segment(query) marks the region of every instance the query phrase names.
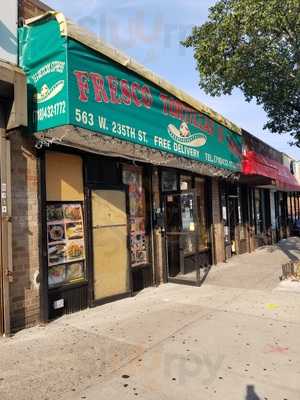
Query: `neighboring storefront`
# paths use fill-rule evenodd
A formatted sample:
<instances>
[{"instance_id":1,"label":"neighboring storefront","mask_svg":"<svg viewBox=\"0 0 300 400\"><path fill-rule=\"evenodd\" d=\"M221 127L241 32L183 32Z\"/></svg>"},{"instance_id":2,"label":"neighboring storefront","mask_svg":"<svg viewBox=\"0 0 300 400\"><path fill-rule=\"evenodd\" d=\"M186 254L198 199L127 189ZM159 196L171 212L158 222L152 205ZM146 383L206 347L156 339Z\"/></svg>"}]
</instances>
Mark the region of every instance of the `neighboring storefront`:
<instances>
[{"instance_id":1,"label":"neighboring storefront","mask_svg":"<svg viewBox=\"0 0 300 400\"><path fill-rule=\"evenodd\" d=\"M212 263L222 259L216 250L219 240L212 228L221 213L217 180L238 177L241 168L242 138L238 128L228 121L125 56L65 20L61 14L51 13L28 23L20 31L21 64L28 76L30 127L37 141L36 146L40 162L42 197L43 255L42 278L43 314L45 319L129 295L147 286L165 281L182 282L199 285ZM212 203L217 204L217 209L213 211Z\"/></svg>"},{"instance_id":2,"label":"neighboring storefront","mask_svg":"<svg viewBox=\"0 0 300 400\"><path fill-rule=\"evenodd\" d=\"M283 155L260 140L247 132L243 130L243 136L245 143L242 172L240 181L247 184L249 188L249 243L250 251L260 246L274 243L289 235L289 218L288 199L291 192L300 190L300 185L288 166L283 164Z\"/></svg>"},{"instance_id":3,"label":"neighboring storefront","mask_svg":"<svg viewBox=\"0 0 300 400\"><path fill-rule=\"evenodd\" d=\"M13 166L11 162L11 154L15 154L16 137L20 134L22 127L27 125L27 93L25 73L17 66L18 60L17 22L18 18L17 12L18 6L17 0L12 0L1 6L0 35L0 189L1 193L0 224L0 334L10 335L11 327L11 315L16 309L16 290L19 290L19 300L23 295L22 290L14 278L14 271L19 262L14 256L18 254L18 246L16 242L15 231L22 224L24 230L28 227L26 218L21 221L15 218L14 213L20 199L16 199L16 195L22 188L22 184L12 176L12 169L21 167L15 159ZM23 247L21 242L19 248Z\"/></svg>"},{"instance_id":4,"label":"neighboring storefront","mask_svg":"<svg viewBox=\"0 0 300 400\"><path fill-rule=\"evenodd\" d=\"M295 223L296 220L300 219L300 197L299 193L295 192L291 192L288 196L288 212L289 220L291 224Z\"/></svg>"},{"instance_id":5,"label":"neighboring storefront","mask_svg":"<svg viewBox=\"0 0 300 400\"><path fill-rule=\"evenodd\" d=\"M19 290L21 299L23 294L19 284L14 278L15 269L19 263L18 257L20 248L22 248L22 242L17 242L20 236L15 235L21 228L26 229L28 220L25 216L21 221L21 214L26 210L24 203L20 209L20 202L24 201L24 193L20 176L21 174L21 166L16 158L12 164L11 159L16 153L18 137L21 133L21 128L27 124L27 97L26 80L25 75L21 69L11 63L0 60L0 176L1 198L1 207L0 236L1 240L0 253L0 334L9 334L11 330L11 314L16 310L15 291ZM18 178L13 175L13 171L18 168L20 173ZM16 218L15 213L18 208L19 218Z\"/></svg>"},{"instance_id":6,"label":"neighboring storefront","mask_svg":"<svg viewBox=\"0 0 300 400\"><path fill-rule=\"evenodd\" d=\"M228 259L233 255L242 254L248 251L248 236L249 214L248 208L249 206L249 190L247 186L236 182L229 182L224 180L220 183L221 201L221 212L224 229L224 238L225 258Z\"/></svg>"},{"instance_id":7,"label":"neighboring storefront","mask_svg":"<svg viewBox=\"0 0 300 400\"><path fill-rule=\"evenodd\" d=\"M211 228L212 224L211 201L211 178L197 175L173 169L161 169L161 200L164 217L164 222L165 240L167 259L167 268L168 280L174 282L182 282L194 284L200 284L207 269L212 263L212 233Z\"/></svg>"}]
</instances>

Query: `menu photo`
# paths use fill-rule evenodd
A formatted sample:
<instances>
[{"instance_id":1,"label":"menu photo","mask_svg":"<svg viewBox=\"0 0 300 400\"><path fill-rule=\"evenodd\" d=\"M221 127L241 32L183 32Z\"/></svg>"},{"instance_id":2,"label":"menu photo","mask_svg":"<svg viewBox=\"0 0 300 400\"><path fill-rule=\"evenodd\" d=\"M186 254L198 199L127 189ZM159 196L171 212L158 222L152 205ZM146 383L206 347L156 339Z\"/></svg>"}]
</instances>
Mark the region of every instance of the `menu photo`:
<instances>
[{"instance_id":1,"label":"menu photo","mask_svg":"<svg viewBox=\"0 0 300 400\"><path fill-rule=\"evenodd\" d=\"M49 287L62 286L60 285L72 283L83 280L85 278L84 267L84 260L79 262L64 264L62 264L49 267L48 274L48 283Z\"/></svg>"},{"instance_id":2,"label":"menu photo","mask_svg":"<svg viewBox=\"0 0 300 400\"><path fill-rule=\"evenodd\" d=\"M48 223L48 243L54 242L61 241L65 239L65 227L63 223Z\"/></svg>"},{"instance_id":3,"label":"menu photo","mask_svg":"<svg viewBox=\"0 0 300 400\"><path fill-rule=\"evenodd\" d=\"M47 205L47 222L56 221L62 221L64 218L63 209L61 204L50 204L52 205Z\"/></svg>"},{"instance_id":4,"label":"menu photo","mask_svg":"<svg viewBox=\"0 0 300 400\"><path fill-rule=\"evenodd\" d=\"M81 204L64 204L63 207L63 213L64 217L66 220L75 221L81 221L83 220L82 213L82 208Z\"/></svg>"},{"instance_id":5,"label":"menu photo","mask_svg":"<svg viewBox=\"0 0 300 400\"><path fill-rule=\"evenodd\" d=\"M78 203L69 204L58 203L47 205L47 232L48 254L48 285L51 288L79 281L85 279L84 257L85 259L84 235L84 231L82 205Z\"/></svg>"},{"instance_id":6,"label":"menu photo","mask_svg":"<svg viewBox=\"0 0 300 400\"><path fill-rule=\"evenodd\" d=\"M81 240L69 240L66 245L65 252L67 261L81 260L84 258L85 252L84 247L84 243L83 239L79 239Z\"/></svg>"},{"instance_id":7,"label":"menu photo","mask_svg":"<svg viewBox=\"0 0 300 400\"><path fill-rule=\"evenodd\" d=\"M48 261L50 266L65 262L69 260L82 259L84 255L84 231L82 211L82 205L77 203L78 204L49 204L47 207L47 229L48 251Z\"/></svg>"},{"instance_id":8,"label":"menu photo","mask_svg":"<svg viewBox=\"0 0 300 400\"><path fill-rule=\"evenodd\" d=\"M65 265L63 264L61 265L53 266L49 268L48 273L48 283L49 287L51 287L63 284L64 282L65 284L66 276L66 272Z\"/></svg>"},{"instance_id":9,"label":"menu photo","mask_svg":"<svg viewBox=\"0 0 300 400\"><path fill-rule=\"evenodd\" d=\"M69 283L75 282L81 280L85 278L84 269L84 262L82 261L78 262L72 263L67 264L66 275L66 281Z\"/></svg>"},{"instance_id":10,"label":"menu photo","mask_svg":"<svg viewBox=\"0 0 300 400\"><path fill-rule=\"evenodd\" d=\"M72 222L66 223L66 235L68 240L75 239L79 239L83 238L84 233L83 229L83 225L82 221L78 221L80 222Z\"/></svg>"},{"instance_id":11,"label":"menu photo","mask_svg":"<svg viewBox=\"0 0 300 400\"><path fill-rule=\"evenodd\" d=\"M147 262L147 254L146 237L144 232L137 232L133 234L131 234L131 251L132 263L133 267L135 265L142 264Z\"/></svg>"},{"instance_id":12,"label":"menu photo","mask_svg":"<svg viewBox=\"0 0 300 400\"><path fill-rule=\"evenodd\" d=\"M48 246L48 265L51 266L63 263L67 261L67 255L66 250L67 250L66 246L66 242L60 242L62 243L58 243L50 244Z\"/></svg>"}]
</instances>

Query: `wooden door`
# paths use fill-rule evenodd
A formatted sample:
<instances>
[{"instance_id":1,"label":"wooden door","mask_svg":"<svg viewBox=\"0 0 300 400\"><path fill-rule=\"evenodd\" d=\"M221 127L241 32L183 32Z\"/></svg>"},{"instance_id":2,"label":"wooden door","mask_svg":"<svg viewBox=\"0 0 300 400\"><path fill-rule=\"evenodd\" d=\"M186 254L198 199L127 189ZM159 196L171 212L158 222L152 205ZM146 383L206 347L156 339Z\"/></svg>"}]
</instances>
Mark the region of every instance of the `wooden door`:
<instances>
[{"instance_id":1,"label":"wooden door","mask_svg":"<svg viewBox=\"0 0 300 400\"><path fill-rule=\"evenodd\" d=\"M126 192L122 190L94 190L91 195L92 205L92 219L93 239L92 243L93 249L93 277L94 300L97 301L107 298L124 294L130 292L129 273L128 246L128 233L126 207Z\"/></svg>"}]
</instances>

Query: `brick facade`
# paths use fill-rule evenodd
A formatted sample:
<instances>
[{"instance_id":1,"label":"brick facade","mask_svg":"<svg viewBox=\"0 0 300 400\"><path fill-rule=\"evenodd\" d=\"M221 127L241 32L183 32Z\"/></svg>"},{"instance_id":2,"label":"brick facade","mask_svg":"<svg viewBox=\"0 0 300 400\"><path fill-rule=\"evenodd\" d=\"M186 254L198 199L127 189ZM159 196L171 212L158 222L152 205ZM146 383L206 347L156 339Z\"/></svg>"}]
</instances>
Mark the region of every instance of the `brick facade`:
<instances>
[{"instance_id":1,"label":"brick facade","mask_svg":"<svg viewBox=\"0 0 300 400\"><path fill-rule=\"evenodd\" d=\"M12 178L12 205L13 247L12 251L13 255L13 280L10 286L10 294L11 330L15 331L20 328L32 326L39 322L40 318L40 302L39 285L40 259L39 254L40 234L39 201L38 164L34 148L31 141L23 136L19 131L10 133L11 142Z\"/></svg>"}]
</instances>

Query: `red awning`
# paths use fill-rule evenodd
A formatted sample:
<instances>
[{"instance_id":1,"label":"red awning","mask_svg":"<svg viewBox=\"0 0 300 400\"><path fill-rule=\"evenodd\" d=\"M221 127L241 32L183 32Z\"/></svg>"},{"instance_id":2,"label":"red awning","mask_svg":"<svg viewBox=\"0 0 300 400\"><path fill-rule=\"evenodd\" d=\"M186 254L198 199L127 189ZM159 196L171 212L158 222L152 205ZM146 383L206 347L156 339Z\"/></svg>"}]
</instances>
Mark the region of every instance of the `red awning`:
<instances>
[{"instance_id":1,"label":"red awning","mask_svg":"<svg viewBox=\"0 0 300 400\"><path fill-rule=\"evenodd\" d=\"M300 191L300 184L292 174L289 169L285 166L276 161L255 152L256 151L251 151L247 150L243 156L242 169L242 173L246 175L256 175L266 177L276 181L276 186L279 190L290 191Z\"/></svg>"}]
</instances>

